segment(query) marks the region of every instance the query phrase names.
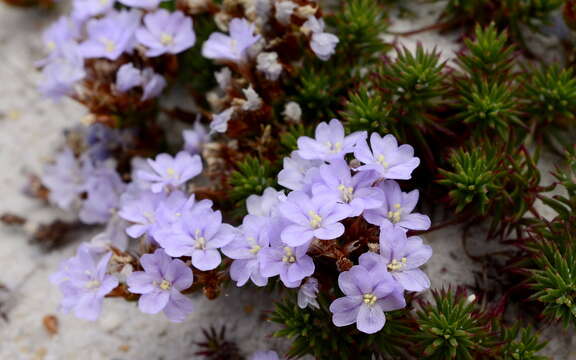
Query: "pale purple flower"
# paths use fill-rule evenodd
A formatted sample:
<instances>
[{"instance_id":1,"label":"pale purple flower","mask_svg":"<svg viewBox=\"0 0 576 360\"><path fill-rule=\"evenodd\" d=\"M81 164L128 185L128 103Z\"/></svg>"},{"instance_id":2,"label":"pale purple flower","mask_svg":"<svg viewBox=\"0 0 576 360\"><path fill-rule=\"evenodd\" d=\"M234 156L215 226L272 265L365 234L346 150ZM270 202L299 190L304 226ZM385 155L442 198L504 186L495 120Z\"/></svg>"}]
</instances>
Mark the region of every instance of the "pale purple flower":
<instances>
[{"instance_id":1,"label":"pale purple flower","mask_svg":"<svg viewBox=\"0 0 576 360\"><path fill-rule=\"evenodd\" d=\"M126 230L129 225L129 223L120 217L118 213L114 212L106 224L104 231L102 234L106 239L109 246L113 246L121 251L125 251L128 246L128 238Z\"/></svg>"},{"instance_id":2,"label":"pale purple flower","mask_svg":"<svg viewBox=\"0 0 576 360\"><path fill-rule=\"evenodd\" d=\"M165 79L162 75L155 73L152 68L147 68L142 71L142 77L143 95L141 100L144 101L154 98L160 95L165 88L167 84Z\"/></svg>"},{"instance_id":3,"label":"pale purple flower","mask_svg":"<svg viewBox=\"0 0 576 360\"><path fill-rule=\"evenodd\" d=\"M97 15L101 15L106 13L113 9L116 0L74 0L73 3L72 17L78 21L83 21L89 18Z\"/></svg>"},{"instance_id":4,"label":"pale purple flower","mask_svg":"<svg viewBox=\"0 0 576 360\"><path fill-rule=\"evenodd\" d=\"M157 233L156 239L169 255L174 257L189 256L192 258L192 265L196 268L203 271L215 269L221 262L221 256L218 249L225 246L233 240L236 235L236 230L230 225L222 223L222 214L218 211L206 211L199 213L189 213L183 214L180 229L162 232Z\"/></svg>"},{"instance_id":5,"label":"pale purple flower","mask_svg":"<svg viewBox=\"0 0 576 360\"><path fill-rule=\"evenodd\" d=\"M50 279L54 284L58 285L63 296L61 303L61 307L62 311L67 312L74 311L75 316L84 319L94 321L100 316L103 298L119 284L117 278L106 273L109 260L113 254L109 251L104 255L99 251L87 244L83 244L78 248L77 255L61 263L59 271L51 276Z\"/></svg>"},{"instance_id":6,"label":"pale purple flower","mask_svg":"<svg viewBox=\"0 0 576 360\"><path fill-rule=\"evenodd\" d=\"M306 254L309 244L294 247L283 244L279 241L273 241L272 246L261 250L259 254L261 267L261 272L263 276L268 277L279 275L281 280L286 287L291 288L298 287L303 279L313 274L315 269L314 263L311 257Z\"/></svg>"},{"instance_id":7,"label":"pale purple flower","mask_svg":"<svg viewBox=\"0 0 576 360\"><path fill-rule=\"evenodd\" d=\"M275 17L278 22L283 25L287 25L290 24L291 17L293 13L294 9L295 9L299 6L293 2L288 0L280 1L275 2Z\"/></svg>"},{"instance_id":8,"label":"pale purple flower","mask_svg":"<svg viewBox=\"0 0 576 360\"><path fill-rule=\"evenodd\" d=\"M403 294L403 288L387 271L387 265L382 257L374 253L365 253L359 257L359 265L353 266L349 271L341 272L338 279L339 287L345 296L334 300L330 306L330 310L333 315L333 323L339 327L350 325L355 323L358 330L365 333L372 334L382 330L386 321L384 312L397 310L405 307L406 303Z\"/></svg>"},{"instance_id":9,"label":"pale purple flower","mask_svg":"<svg viewBox=\"0 0 576 360\"><path fill-rule=\"evenodd\" d=\"M148 159L151 171L141 170L136 173L137 177L142 180L152 182L151 191L155 193L161 192L167 189L171 190L179 187L197 175L201 173L202 169L202 161L198 155L191 155L187 152L181 151L174 157L164 153L158 155L155 160Z\"/></svg>"},{"instance_id":10,"label":"pale purple flower","mask_svg":"<svg viewBox=\"0 0 576 360\"><path fill-rule=\"evenodd\" d=\"M156 214L156 210L161 201L165 198L164 193L156 194L146 190L132 189L121 196L121 204L119 216L131 224L125 231L131 238L138 238L146 234L151 236L157 225Z\"/></svg>"},{"instance_id":11,"label":"pale purple flower","mask_svg":"<svg viewBox=\"0 0 576 360\"><path fill-rule=\"evenodd\" d=\"M211 133L217 132L220 133L225 133L228 127L228 123L231 118L233 114L235 109L231 107L217 114L214 114L212 120L210 124Z\"/></svg>"},{"instance_id":12,"label":"pale purple flower","mask_svg":"<svg viewBox=\"0 0 576 360\"><path fill-rule=\"evenodd\" d=\"M49 57L59 54L62 54L62 49L65 47L75 43L80 34L79 27L76 21L67 16L62 16L45 30L42 36L44 44L49 53Z\"/></svg>"},{"instance_id":13,"label":"pale purple flower","mask_svg":"<svg viewBox=\"0 0 576 360\"><path fill-rule=\"evenodd\" d=\"M309 190L309 186L314 180L319 178L319 171L318 167L324 163L320 160L307 160L302 158L297 151L293 151L290 156L283 159L283 168L278 175L278 184L294 191L300 190L305 191Z\"/></svg>"},{"instance_id":14,"label":"pale purple flower","mask_svg":"<svg viewBox=\"0 0 576 360\"><path fill-rule=\"evenodd\" d=\"M250 360L278 360L280 359L278 355L275 351L256 351L250 358Z\"/></svg>"},{"instance_id":15,"label":"pale purple flower","mask_svg":"<svg viewBox=\"0 0 576 360\"><path fill-rule=\"evenodd\" d=\"M45 96L52 99L57 99L75 93L75 88L78 83L85 78L86 74L84 68L84 60L79 54L78 46L73 44L63 45L58 56L51 57L46 60L45 65L42 70L42 78L39 84L39 91Z\"/></svg>"},{"instance_id":16,"label":"pale purple flower","mask_svg":"<svg viewBox=\"0 0 576 360\"><path fill-rule=\"evenodd\" d=\"M54 163L48 164L45 168L41 178L43 185L47 187L49 191L49 200L63 210L71 210L73 206L79 201L80 194L85 190L86 181L79 161L70 148L66 147L56 155Z\"/></svg>"},{"instance_id":17,"label":"pale purple flower","mask_svg":"<svg viewBox=\"0 0 576 360\"><path fill-rule=\"evenodd\" d=\"M83 223L90 224L102 224L107 222L118 209L120 201L120 197L124 191L126 186L115 169L104 164L103 166L99 166L88 170L86 176L86 185L85 189L87 197L84 201L81 209L79 213L79 218Z\"/></svg>"},{"instance_id":18,"label":"pale purple flower","mask_svg":"<svg viewBox=\"0 0 576 360\"><path fill-rule=\"evenodd\" d=\"M135 8L141 8L149 10L152 10L158 8L161 2L162 2L167 0L117 0L124 5Z\"/></svg>"},{"instance_id":19,"label":"pale purple flower","mask_svg":"<svg viewBox=\"0 0 576 360\"><path fill-rule=\"evenodd\" d=\"M309 306L318 309L319 305L317 301L318 289L318 279L311 277L305 280L304 284L302 284L298 292L297 299L298 305L302 310Z\"/></svg>"},{"instance_id":20,"label":"pale purple flower","mask_svg":"<svg viewBox=\"0 0 576 360\"><path fill-rule=\"evenodd\" d=\"M336 35L324 32L325 25L323 19L318 19L311 15L305 23L304 23L302 27L312 32L311 41L310 45L315 54L322 60L326 61L334 54L336 45L340 42Z\"/></svg>"},{"instance_id":21,"label":"pale purple flower","mask_svg":"<svg viewBox=\"0 0 576 360\"><path fill-rule=\"evenodd\" d=\"M180 11L170 12L164 9L159 9L154 12L147 14L144 18L144 27L139 28L136 33L136 37L139 42L148 48L145 55L149 57L154 57L166 54L177 54L190 48L195 44L196 38L193 28L192 18L186 16Z\"/></svg>"},{"instance_id":22,"label":"pale purple flower","mask_svg":"<svg viewBox=\"0 0 576 360\"><path fill-rule=\"evenodd\" d=\"M344 232L344 225L339 222L347 217L349 212L347 208L343 207L341 204L318 197L310 197L306 193L298 191L294 191L287 196L287 200L278 205L279 213L291 223L282 231L281 236L282 241L288 245L293 246L299 246L307 243L315 237L322 240L329 240L339 238Z\"/></svg>"},{"instance_id":23,"label":"pale purple flower","mask_svg":"<svg viewBox=\"0 0 576 360\"><path fill-rule=\"evenodd\" d=\"M130 144L132 140L128 130L123 130L115 129L98 122L90 125L87 129L85 136L85 141L88 148L85 152L90 160L96 163L104 161L110 158L113 151Z\"/></svg>"},{"instance_id":24,"label":"pale purple flower","mask_svg":"<svg viewBox=\"0 0 576 360\"><path fill-rule=\"evenodd\" d=\"M257 216L266 217L276 216L277 212L277 205L286 199L286 196L283 191L278 191L273 188L269 187L264 190L263 195L259 196L254 194L249 196L246 200L246 205L248 214Z\"/></svg>"},{"instance_id":25,"label":"pale purple flower","mask_svg":"<svg viewBox=\"0 0 576 360\"><path fill-rule=\"evenodd\" d=\"M429 229L431 222L429 217L425 215L417 213L412 213L418 201L419 193L417 189L407 193L402 192L397 182L392 180L386 180L377 186L383 191L385 200L381 207L365 211L363 215L366 220L370 223L379 226L385 223L389 223L410 230L425 230Z\"/></svg>"},{"instance_id":26,"label":"pale purple flower","mask_svg":"<svg viewBox=\"0 0 576 360\"><path fill-rule=\"evenodd\" d=\"M211 210L213 204L211 200L206 200L196 201L194 193L190 197L180 190L176 190L171 192L168 196L162 198L155 211L154 217L156 221L156 225L151 232L154 237L156 232L172 229L176 225L180 225L185 214L190 216L206 212L207 210Z\"/></svg>"},{"instance_id":27,"label":"pale purple flower","mask_svg":"<svg viewBox=\"0 0 576 360\"><path fill-rule=\"evenodd\" d=\"M132 63L126 63L119 68L117 72L116 79L116 88L118 92L123 93L128 91L136 87L141 86L143 81L142 76L140 69L135 68Z\"/></svg>"},{"instance_id":28,"label":"pale purple flower","mask_svg":"<svg viewBox=\"0 0 576 360\"><path fill-rule=\"evenodd\" d=\"M137 294L142 294L138 301L139 309L143 312L149 314L156 314L162 311L172 322L180 322L184 321L187 315L192 312L193 304L191 300L181 293L192 285L193 281L193 272L185 263L178 259L173 259L169 256L161 249L157 249L153 254L145 254L139 259L144 271L133 272L127 279L128 291Z\"/></svg>"},{"instance_id":29,"label":"pale purple flower","mask_svg":"<svg viewBox=\"0 0 576 360\"><path fill-rule=\"evenodd\" d=\"M120 11L111 11L104 18L92 19L88 21L86 28L88 38L80 46L80 51L83 56L87 58L106 58L110 60L116 60L125 52L131 52L135 45L135 33L140 23L141 13L136 10L124 10Z\"/></svg>"},{"instance_id":30,"label":"pale purple flower","mask_svg":"<svg viewBox=\"0 0 576 360\"><path fill-rule=\"evenodd\" d=\"M419 267L426 263L432 257L432 248L424 244L421 238L416 236L407 237L406 230L388 223L381 226L380 235L380 254L387 263L387 268L391 275L408 291L421 291L430 287L430 281L427 276Z\"/></svg>"},{"instance_id":31,"label":"pale purple flower","mask_svg":"<svg viewBox=\"0 0 576 360\"><path fill-rule=\"evenodd\" d=\"M383 137L374 132L370 138L371 150L365 140L359 141L354 151L355 158L365 164L356 169L361 171L370 170L374 170L379 173L381 177L388 179L395 179L406 180L411 178L411 173L420 163L420 159L414 156L414 151L413 147L407 144L399 146L395 137L390 134Z\"/></svg>"},{"instance_id":32,"label":"pale purple flower","mask_svg":"<svg viewBox=\"0 0 576 360\"><path fill-rule=\"evenodd\" d=\"M202 54L205 58L235 62L240 63L247 61L247 50L260 39L260 35L254 35L255 30L255 26L245 19L233 18L229 24L229 36L219 32L212 33L207 41L203 45Z\"/></svg>"},{"instance_id":33,"label":"pale purple flower","mask_svg":"<svg viewBox=\"0 0 576 360\"><path fill-rule=\"evenodd\" d=\"M193 124L193 129L189 130L184 130L182 134L184 139L184 150L188 152L193 155L196 154L201 154L204 144L208 142L210 137L206 127L198 120Z\"/></svg>"},{"instance_id":34,"label":"pale purple flower","mask_svg":"<svg viewBox=\"0 0 576 360\"><path fill-rule=\"evenodd\" d=\"M277 80L282 72L283 68L281 63L278 60L278 54L275 52L261 52L257 57L257 70L265 75L266 79L273 81Z\"/></svg>"},{"instance_id":35,"label":"pale purple flower","mask_svg":"<svg viewBox=\"0 0 576 360\"><path fill-rule=\"evenodd\" d=\"M270 225L269 218L252 215L248 215L244 217L243 222L232 242L222 248L222 252L228 257L234 260L230 269L230 275L231 279L237 282L237 286L241 287L250 279L256 286L265 286L268 279L261 274L259 256L259 252L269 246L269 237Z\"/></svg>"},{"instance_id":36,"label":"pale purple flower","mask_svg":"<svg viewBox=\"0 0 576 360\"><path fill-rule=\"evenodd\" d=\"M384 201L384 193L378 188L372 187L372 185L378 178L371 172L360 172L352 176L350 168L344 159L335 160L330 164L322 165L319 170L321 181L316 183L312 186L312 192L315 196L328 198L343 205L349 212L348 217L358 216L367 209L373 209L380 208Z\"/></svg>"},{"instance_id":37,"label":"pale purple flower","mask_svg":"<svg viewBox=\"0 0 576 360\"><path fill-rule=\"evenodd\" d=\"M298 146L298 153L301 158L309 160L323 160L329 162L338 159L343 159L346 154L354 152L356 144L364 141L366 137L366 132L358 132L345 136L344 126L336 119L332 119L329 124L325 122L320 123L316 128L315 133L315 139L305 136L300 137L297 142Z\"/></svg>"}]
</instances>

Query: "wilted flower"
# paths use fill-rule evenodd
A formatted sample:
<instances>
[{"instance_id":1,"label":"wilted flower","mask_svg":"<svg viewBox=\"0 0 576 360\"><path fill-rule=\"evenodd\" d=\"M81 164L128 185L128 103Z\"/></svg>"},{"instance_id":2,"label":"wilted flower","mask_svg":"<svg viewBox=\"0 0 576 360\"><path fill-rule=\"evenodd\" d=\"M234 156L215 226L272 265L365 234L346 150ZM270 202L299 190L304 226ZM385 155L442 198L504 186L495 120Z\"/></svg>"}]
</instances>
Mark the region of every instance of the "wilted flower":
<instances>
[{"instance_id":1,"label":"wilted flower","mask_svg":"<svg viewBox=\"0 0 576 360\"><path fill-rule=\"evenodd\" d=\"M142 86L142 75L140 69L135 68L132 63L126 63L119 68L117 72L116 79L116 88L118 92L123 93L128 91L138 86Z\"/></svg>"},{"instance_id":2,"label":"wilted flower","mask_svg":"<svg viewBox=\"0 0 576 360\"><path fill-rule=\"evenodd\" d=\"M151 68L147 68L142 71L143 93L141 100L144 101L154 98L160 95L166 86L166 81L164 77L156 73Z\"/></svg>"},{"instance_id":3,"label":"wilted flower","mask_svg":"<svg viewBox=\"0 0 576 360\"><path fill-rule=\"evenodd\" d=\"M214 114L210 126L211 132L215 132L224 133L226 132L228 127L228 123L232 116L234 112L234 108L232 107L225 110L218 114Z\"/></svg>"},{"instance_id":4,"label":"wilted flower","mask_svg":"<svg viewBox=\"0 0 576 360\"><path fill-rule=\"evenodd\" d=\"M325 23L322 19L318 19L314 16L310 16L306 22L304 23L302 27L306 32L311 31L312 33L310 46L314 52L321 60L326 61L334 54L336 45L340 42L336 35L324 32Z\"/></svg>"},{"instance_id":5,"label":"wilted flower","mask_svg":"<svg viewBox=\"0 0 576 360\"><path fill-rule=\"evenodd\" d=\"M319 305L316 299L318 292L318 281L316 278L310 277L302 284L298 292L297 301L298 305L301 309L305 309L309 305L315 308L319 308Z\"/></svg>"},{"instance_id":6,"label":"wilted flower","mask_svg":"<svg viewBox=\"0 0 576 360\"><path fill-rule=\"evenodd\" d=\"M184 139L184 150L188 152L193 155L196 154L200 154L204 145L210 138L209 134L205 126L201 122L197 120L193 125L193 129L189 130L190 129L183 130L182 134Z\"/></svg>"},{"instance_id":7,"label":"wilted flower","mask_svg":"<svg viewBox=\"0 0 576 360\"><path fill-rule=\"evenodd\" d=\"M278 54L275 52L261 52L257 57L257 70L263 73L267 79L273 81L277 80L282 72L283 68L278 59Z\"/></svg>"}]
</instances>

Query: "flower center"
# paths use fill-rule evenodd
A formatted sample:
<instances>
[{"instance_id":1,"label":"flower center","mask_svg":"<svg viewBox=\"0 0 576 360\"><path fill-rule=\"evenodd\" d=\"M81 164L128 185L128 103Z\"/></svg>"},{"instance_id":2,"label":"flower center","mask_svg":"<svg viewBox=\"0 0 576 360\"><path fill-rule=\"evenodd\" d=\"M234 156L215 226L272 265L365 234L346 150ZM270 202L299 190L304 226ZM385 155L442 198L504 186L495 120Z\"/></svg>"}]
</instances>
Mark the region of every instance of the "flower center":
<instances>
[{"instance_id":1,"label":"flower center","mask_svg":"<svg viewBox=\"0 0 576 360\"><path fill-rule=\"evenodd\" d=\"M177 174L175 169L170 167L166 169L166 174L169 175L167 176L171 178L175 178L178 176L176 176Z\"/></svg>"},{"instance_id":2,"label":"flower center","mask_svg":"<svg viewBox=\"0 0 576 360\"><path fill-rule=\"evenodd\" d=\"M170 282L166 280L162 280L162 281L159 286L161 290L169 290L171 287L172 286Z\"/></svg>"},{"instance_id":3,"label":"flower center","mask_svg":"<svg viewBox=\"0 0 576 360\"><path fill-rule=\"evenodd\" d=\"M174 39L172 35L166 33L162 33L161 35L161 39L160 40L163 45L166 46L172 45L174 43Z\"/></svg>"},{"instance_id":4,"label":"flower center","mask_svg":"<svg viewBox=\"0 0 576 360\"><path fill-rule=\"evenodd\" d=\"M101 285L100 281L94 279L94 280L87 281L85 284L85 288L89 289L93 289L97 288Z\"/></svg>"},{"instance_id":5,"label":"flower center","mask_svg":"<svg viewBox=\"0 0 576 360\"><path fill-rule=\"evenodd\" d=\"M341 193L342 198L344 202L349 203L353 198L353 191L354 191L353 187L346 187L345 185L341 184L338 187L338 188Z\"/></svg>"},{"instance_id":6,"label":"flower center","mask_svg":"<svg viewBox=\"0 0 576 360\"><path fill-rule=\"evenodd\" d=\"M402 210L401 205L399 204L394 204L393 208L397 210L393 211L388 211L388 217L391 222L395 224L396 223L397 223L401 220Z\"/></svg>"},{"instance_id":7,"label":"flower center","mask_svg":"<svg viewBox=\"0 0 576 360\"><path fill-rule=\"evenodd\" d=\"M206 249L206 239L202 236L200 234L200 230L196 230L195 233L196 248L198 249L202 249L202 250Z\"/></svg>"},{"instance_id":8,"label":"flower center","mask_svg":"<svg viewBox=\"0 0 576 360\"><path fill-rule=\"evenodd\" d=\"M377 300L377 297L373 294L369 293L363 295L363 302L366 304L371 306L375 304Z\"/></svg>"},{"instance_id":9,"label":"flower center","mask_svg":"<svg viewBox=\"0 0 576 360\"><path fill-rule=\"evenodd\" d=\"M106 52L111 53L115 51L116 50L116 46L114 42L106 38L102 38L101 41L104 44Z\"/></svg>"},{"instance_id":10,"label":"flower center","mask_svg":"<svg viewBox=\"0 0 576 360\"><path fill-rule=\"evenodd\" d=\"M310 226L315 229L319 227L322 221L322 217L318 215L315 211L311 210L310 210L308 214L310 218Z\"/></svg>"},{"instance_id":11,"label":"flower center","mask_svg":"<svg viewBox=\"0 0 576 360\"><path fill-rule=\"evenodd\" d=\"M105 6L109 4L109 0L100 0L100 4L103 6Z\"/></svg>"},{"instance_id":12,"label":"flower center","mask_svg":"<svg viewBox=\"0 0 576 360\"><path fill-rule=\"evenodd\" d=\"M155 221L155 217L153 213L147 211L142 214L149 223L154 223Z\"/></svg>"},{"instance_id":13,"label":"flower center","mask_svg":"<svg viewBox=\"0 0 576 360\"><path fill-rule=\"evenodd\" d=\"M407 262L407 258L406 257L402 257L400 261L393 259L387 266L388 270L391 271L399 271L403 269Z\"/></svg>"},{"instance_id":14,"label":"flower center","mask_svg":"<svg viewBox=\"0 0 576 360\"><path fill-rule=\"evenodd\" d=\"M289 263L291 264L296 262L296 259L293 253L293 249L290 247L284 247L284 251L285 255L283 256L282 261L285 263Z\"/></svg>"},{"instance_id":15,"label":"flower center","mask_svg":"<svg viewBox=\"0 0 576 360\"><path fill-rule=\"evenodd\" d=\"M49 52L51 52L56 49L57 46L55 42L53 41L48 41L50 42L46 43L46 46Z\"/></svg>"},{"instance_id":16,"label":"flower center","mask_svg":"<svg viewBox=\"0 0 576 360\"><path fill-rule=\"evenodd\" d=\"M341 142L337 142L333 144L329 141L328 142L327 140L326 145L329 149L330 153L339 153L342 149L342 144Z\"/></svg>"},{"instance_id":17,"label":"flower center","mask_svg":"<svg viewBox=\"0 0 576 360\"><path fill-rule=\"evenodd\" d=\"M384 168L388 168L389 167L389 163L386 160L384 156L385 155L380 154L377 158L377 162L383 166Z\"/></svg>"}]
</instances>

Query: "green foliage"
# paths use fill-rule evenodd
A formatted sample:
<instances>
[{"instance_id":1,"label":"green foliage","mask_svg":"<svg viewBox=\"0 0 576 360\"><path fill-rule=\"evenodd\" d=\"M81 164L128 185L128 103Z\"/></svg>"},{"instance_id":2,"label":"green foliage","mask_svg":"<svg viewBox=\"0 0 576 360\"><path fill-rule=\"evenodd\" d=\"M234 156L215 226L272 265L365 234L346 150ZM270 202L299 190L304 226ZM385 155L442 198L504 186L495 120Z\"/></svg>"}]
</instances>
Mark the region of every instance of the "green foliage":
<instances>
[{"instance_id":1,"label":"green foliage","mask_svg":"<svg viewBox=\"0 0 576 360\"><path fill-rule=\"evenodd\" d=\"M389 45L385 44L379 37L386 31L388 22L384 8L373 0L350 0L342 2L343 6L340 12L336 15L335 24L340 41L339 46L338 53L347 60L351 60L354 65L365 65L376 61L385 51L389 49Z\"/></svg>"},{"instance_id":2,"label":"green foliage","mask_svg":"<svg viewBox=\"0 0 576 360\"><path fill-rule=\"evenodd\" d=\"M427 121L421 114L434 104L432 103L446 92L443 84L444 76L443 71L445 63L440 62L440 54L435 50L427 52L420 43L413 55L407 48L398 49L398 58L393 62L382 66L380 70L381 81L377 85L385 92L393 110L393 117L404 117L403 121L422 122Z\"/></svg>"},{"instance_id":3,"label":"green foliage","mask_svg":"<svg viewBox=\"0 0 576 360\"><path fill-rule=\"evenodd\" d=\"M503 175L498 173L498 160L493 151L486 152L476 147L475 149L468 151L461 149L455 151L450 158L450 163L453 171L440 170L441 174L444 178L438 182L450 188L449 195L456 212L460 212L468 206L472 206L481 215L486 215L489 207L501 189L501 176Z\"/></svg>"},{"instance_id":4,"label":"green foliage","mask_svg":"<svg viewBox=\"0 0 576 360\"><path fill-rule=\"evenodd\" d=\"M546 346L547 342L540 340L537 335L533 333L530 327L522 327L519 323L509 328L503 328L501 334L503 347L501 355L498 359L505 360L547 360L547 357L536 354Z\"/></svg>"},{"instance_id":5,"label":"green foliage","mask_svg":"<svg viewBox=\"0 0 576 360\"><path fill-rule=\"evenodd\" d=\"M461 93L461 102L462 110L458 115L464 122L473 126L473 135L484 138L488 135L497 134L505 141L508 137L508 131L511 126L516 125L523 125L522 121L519 119L518 100L515 96L515 90L507 83L489 83L485 81L481 81L480 83L468 84L460 89Z\"/></svg>"},{"instance_id":6,"label":"green foliage","mask_svg":"<svg viewBox=\"0 0 576 360\"><path fill-rule=\"evenodd\" d=\"M535 117L552 122L564 119L568 119L573 120L576 109L576 80L572 69L560 69L556 64L552 66L534 71L529 78L526 84L526 94L528 102L528 111Z\"/></svg>"},{"instance_id":7,"label":"green foliage","mask_svg":"<svg viewBox=\"0 0 576 360\"><path fill-rule=\"evenodd\" d=\"M300 309L293 300L287 299L277 304L275 309L270 318L273 322L280 324L283 328L274 334L278 337L285 337L292 340L292 344L287 356L295 358L310 354L317 359L349 359L370 360L375 354L381 357L394 357L404 353L404 349L410 346L406 339L414 331L407 321L406 310L386 313L386 324L383 330L376 334L368 335L360 332L350 326L340 328L333 325L326 300L321 295L319 299L320 309Z\"/></svg>"},{"instance_id":8,"label":"green foliage","mask_svg":"<svg viewBox=\"0 0 576 360\"><path fill-rule=\"evenodd\" d=\"M304 113L310 118L315 118L321 116L328 111L335 100L335 96L334 92L336 89L338 79L320 67L312 66L312 65L303 69L300 74L296 88L295 101L299 103Z\"/></svg>"},{"instance_id":9,"label":"green foliage","mask_svg":"<svg viewBox=\"0 0 576 360\"><path fill-rule=\"evenodd\" d=\"M230 194L231 199L240 205L242 205L247 197L253 194L262 194L267 187L274 187L276 184L276 171L268 160L248 156L237 164L238 170L231 173L230 180L231 191Z\"/></svg>"},{"instance_id":10,"label":"green foliage","mask_svg":"<svg viewBox=\"0 0 576 360\"><path fill-rule=\"evenodd\" d=\"M491 333L490 318L475 302L469 301L465 293L461 291L454 292L450 290L432 291L434 302L422 304L422 309L417 312L416 316L419 332L414 335L415 345L423 358L443 360L448 359L468 360L477 359L490 359L492 347L496 345L497 341Z\"/></svg>"},{"instance_id":11,"label":"green foliage","mask_svg":"<svg viewBox=\"0 0 576 360\"><path fill-rule=\"evenodd\" d=\"M286 156L289 156L290 153L298 148L297 143L297 139L302 136L314 137L314 128L300 124L292 124L288 126L287 130L280 135L280 142L283 147L285 151Z\"/></svg>"},{"instance_id":12,"label":"green foliage","mask_svg":"<svg viewBox=\"0 0 576 360\"><path fill-rule=\"evenodd\" d=\"M373 131L381 133L385 133L389 132L388 127L388 121L390 121L390 109L386 106L386 102L382 94L375 90L370 90L362 86L359 90L351 92L345 106L344 110L341 114L348 124L349 131Z\"/></svg>"},{"instance_id":13,"label":"green foliage","mask_svg":"<svg viewBox=\"0 0 576 360\"><path fill-rule=\"evenodd\" d=\"M494 23L489 26L484 28L479 25L475 27L474 39L466 39L465 44L468 51L458 56L457 62L462 69L468 76L476 81L484 79L502 81L507 79L514 63L513 62L513 47L507 45L508 37L505 32L498 33Z\"/></svg>"},{"instance_id":14,"label":"green foliage","mask_svg":"<svg viewBox=\"0 0 576 360\"><path fill-rule=\"evenodd\" d=\"M544 308L542 314L554 321L561 321L565 327L571 324L576 325L576 257L574 245L560 250L555 244L548 241L540 241L532 246L532 250L536 257L536 269L532 270L529 282L530 288L535 292L531 297L532 300L536 300L543 304Z\"/></svg>"}]
</instances>

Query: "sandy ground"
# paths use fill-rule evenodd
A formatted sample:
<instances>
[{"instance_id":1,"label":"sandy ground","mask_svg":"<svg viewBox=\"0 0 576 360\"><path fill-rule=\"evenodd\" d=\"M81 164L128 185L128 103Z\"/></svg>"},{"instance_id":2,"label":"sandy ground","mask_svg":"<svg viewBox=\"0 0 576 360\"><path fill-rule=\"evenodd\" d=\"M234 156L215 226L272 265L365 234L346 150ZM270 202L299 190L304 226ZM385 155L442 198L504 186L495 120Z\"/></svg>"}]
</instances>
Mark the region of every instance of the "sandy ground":
<instances>
[{"instance_id":1,"label":"sandy ground","mask_svg":"<svg viewBox=\"0 0 576 360\"><path fill-rule=\"evenodd\" d=\"M232 337L246 354L259 349L282 349L282 344L269 337L274 327L261 319L262 311L271 309L271 302L260 296L255 296L247 289L232 289L214 302L199 296L195 298L196 310L184 324L172 324L160 316L141 315L135 305L119 300L105 301L103 316L95 323L90 323L56 312L60 293L48 281L49 274L54 271L61 260L72 255L76 245L47 254L28 244L26 234L0 225L0 283L6 287L0 290L0 310L5 316L5 320L0 320L0 359L74 360L119 359L170 360L193 359L197 341L201 340L201 329L213 325L226 324ZM83 109L76 104L66 101L56 104L41 98L34 88L39 76L34 70L34 61L41 57L40 30L53 19L49 14L31 10L12 9L0 4L0 134L0 213L9 212L25 215L34 224L65 216L56 210L42 207L36 202L23 196L20 191L25 183L25 171L39 171L45 157L51 153L59 140L61 130L76 123L84 114ZM427 235L426 240L433 246L435 254L427 267L434 288L449 284L475 284L475 272L482 271L482 264L472 262L463 254L459 227L453 227ZM546 337L553 340L545 353L555 359L576 359L576 348L571 339L571 334L555 329L547 329ZM411 48L420 40L426 48L439 47L445 60L451 58L458 47L452 37L439 37L431 32L401 41ZM58 334L50 336L43 325L43 317L55 314L59 322ZM427 22L422 20L415 24L410 21L397 21L394 28L398 30L418 27ZM485 251L478 244L473 250ZM547 162L549 168L554 159Z\"/></svg>"}]
</instances>

